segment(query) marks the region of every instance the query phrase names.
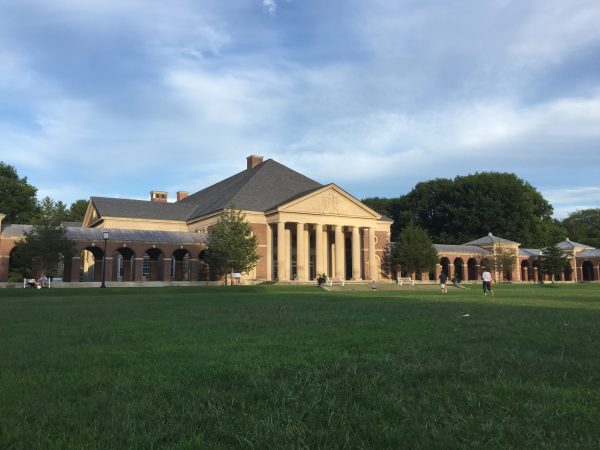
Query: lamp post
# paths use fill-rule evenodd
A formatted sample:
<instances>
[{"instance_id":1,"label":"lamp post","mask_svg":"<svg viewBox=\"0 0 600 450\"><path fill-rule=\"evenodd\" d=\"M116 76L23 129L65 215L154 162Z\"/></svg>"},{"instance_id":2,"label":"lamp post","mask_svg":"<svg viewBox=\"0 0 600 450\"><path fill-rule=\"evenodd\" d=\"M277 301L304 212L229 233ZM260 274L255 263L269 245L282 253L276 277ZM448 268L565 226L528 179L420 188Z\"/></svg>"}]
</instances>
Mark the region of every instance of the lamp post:
<instances>
[{"instance_id":1,"label":"lamp post","mask_svg":"<svg viewBox=\"0 0 600 450\"><path fill-rule=\"evenodd\" d=\"M106 261L106 257L107 241L109 237L109 232L107 231L103 231L104 247L103 261L102 268L102 283L100 287L102 288L106 288L105 279L105 275L106 269L105 271Z\"/></svg>"}]
</instances>

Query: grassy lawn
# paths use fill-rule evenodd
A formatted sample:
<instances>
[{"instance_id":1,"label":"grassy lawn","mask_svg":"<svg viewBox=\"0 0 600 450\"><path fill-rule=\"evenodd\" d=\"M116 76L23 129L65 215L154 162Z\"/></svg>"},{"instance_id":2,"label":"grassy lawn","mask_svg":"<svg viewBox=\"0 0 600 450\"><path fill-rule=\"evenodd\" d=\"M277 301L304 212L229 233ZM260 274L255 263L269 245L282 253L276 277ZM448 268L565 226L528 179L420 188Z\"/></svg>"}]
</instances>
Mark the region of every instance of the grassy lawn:
<instances>
[{"instance_id":1,"label":"grassy lawn","mask_svg":"<svg viewBox=\"0 0 600 450\"><path fill-rule=\"evenodd\" d=\"M0 290L0 449L277 448L600 448L600 285L498 286L493 297L484 297L477 286L466 290L452 289L445 296L434 290L327 292L314 287L287 287L269 286L218 288Z\"/></svg>"}]
</instances>

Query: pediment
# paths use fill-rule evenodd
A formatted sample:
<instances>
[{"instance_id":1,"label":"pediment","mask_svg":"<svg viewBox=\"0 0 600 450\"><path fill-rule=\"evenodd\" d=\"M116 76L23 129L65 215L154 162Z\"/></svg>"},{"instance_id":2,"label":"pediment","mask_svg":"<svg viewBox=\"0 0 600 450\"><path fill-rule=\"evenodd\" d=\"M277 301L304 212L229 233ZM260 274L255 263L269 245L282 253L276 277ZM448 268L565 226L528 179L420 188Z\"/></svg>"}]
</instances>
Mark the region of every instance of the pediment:
<instances>
[{"instance_id":1,"label":"pediment","mask_svg":"<svg viewBox=\"0 0 600 450\"><path fill-rule=\"evenodd\" d=\"M328 185L323 188L301 197L279 207L278 210L282 212L337 216L376 219L380 219L380 215L341 189L334 185Z\"/></svg>"}]
</instances>

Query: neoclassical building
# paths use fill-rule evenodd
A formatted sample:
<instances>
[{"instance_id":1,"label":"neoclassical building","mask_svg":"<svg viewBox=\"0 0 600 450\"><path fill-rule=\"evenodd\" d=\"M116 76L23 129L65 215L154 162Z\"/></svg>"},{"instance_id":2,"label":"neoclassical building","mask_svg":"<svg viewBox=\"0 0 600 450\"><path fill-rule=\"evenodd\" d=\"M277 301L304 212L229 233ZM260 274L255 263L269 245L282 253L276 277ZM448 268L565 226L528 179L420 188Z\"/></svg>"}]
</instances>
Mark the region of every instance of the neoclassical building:
<instances>
[{"instance_id":1,"label":"neoclassical building","mask_svg":"<svg viewBox=\"0 0 600 450\"><path fill-rule=\"evenodd\" d=\"M261 156L252 155L247 158L247 169L189 196L187 192L177 192L175 202L168 202L168 192L152 190L149 201L99 197L91 197L83 223L67 226L67 235L76 242L77 254L64 265L64 281L100 281L104 276L107 282L128 281L198 281L211 279L210 271L203 259L207 244L207 234L225 208L234 207L243 212L257 239L260 259L252 272L243 275L247 280L266 281L312 281L321 273L342 280L377 280L381 278L381 258L389 241L391 220L374 211L334 184L323 185L271 159L264 160ZM15 244L30 227L26 225L0 224L0 282L8 280L10 256Z\"/></svg>"}]
</instances>

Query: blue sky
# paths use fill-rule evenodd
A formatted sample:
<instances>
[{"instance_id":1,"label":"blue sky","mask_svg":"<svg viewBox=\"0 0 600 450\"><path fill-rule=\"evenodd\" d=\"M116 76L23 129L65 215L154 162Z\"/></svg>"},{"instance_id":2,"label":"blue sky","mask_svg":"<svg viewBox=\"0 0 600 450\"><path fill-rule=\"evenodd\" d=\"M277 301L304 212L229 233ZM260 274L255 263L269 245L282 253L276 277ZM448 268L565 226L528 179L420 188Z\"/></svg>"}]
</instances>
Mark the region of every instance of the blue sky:
<instances>
[{"instance_id":1,"label":"blue sky","mask_svg":"<svg viewBox=\"0 0 600 450\"><path fill-rule=\"evenodd\" d=\"M178 0L164 1L142 0L0 0L0 160L12 165L45 195L67 203L94 195L148 199L150 190L193 192L245 169L245 156L256 153L274 159L322 183L335 183L359 199L371 196L394 197L407 193L419 181L486 171L513 172L533 185L553 204L557 218L581 208L600 207L600 5L597 0L392 1L388 0Z\"/></svg>"}]
</instances>

